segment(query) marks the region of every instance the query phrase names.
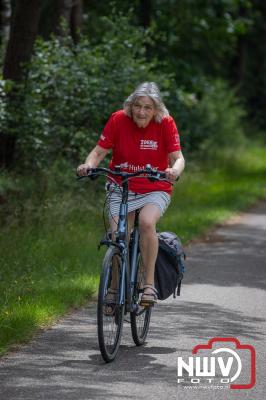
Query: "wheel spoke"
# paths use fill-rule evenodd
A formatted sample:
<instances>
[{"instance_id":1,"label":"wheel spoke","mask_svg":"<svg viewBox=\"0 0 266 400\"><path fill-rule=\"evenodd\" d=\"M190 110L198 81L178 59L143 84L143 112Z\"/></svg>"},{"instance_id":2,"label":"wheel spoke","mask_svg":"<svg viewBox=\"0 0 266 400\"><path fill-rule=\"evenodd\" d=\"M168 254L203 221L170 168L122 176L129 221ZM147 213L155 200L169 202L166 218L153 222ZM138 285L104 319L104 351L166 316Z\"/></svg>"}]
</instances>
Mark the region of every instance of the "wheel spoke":
<instances>
[{"instance_id":1,"label":"wheel spoke","mask_svg":"<svg viewBox=\"0 0 266 400\"><path fill-rule=\"evenodd\" d=\"M135 291L135 300L138 305L137 310L131 313L131 326L132 336L134 341L136 345L142 345L145 341L148 332L150 320L151 312L151 307L141 307L139 303L141 296L143 292L143 288L145 281L145 272L141 258L139 253L138 260L138 266L137 279Z\"/></svg>"},{"instance_id":2,"label":"wheel spoke","mask_svg":"<svg viewBox=\"0 0 266 400\"><path fill-rule=\"evenodd\" d=\"M98 299L97 321L98 323L98 338L100 350L103 357L106 362L112 361L115 357L120 344L123 323L124 309L124 305L119 305L118 302L119 285L121 273L121 260L116 249L109 248L104 259L103 266L103 271L101 276Z\"/></svg>"}]
</instances>

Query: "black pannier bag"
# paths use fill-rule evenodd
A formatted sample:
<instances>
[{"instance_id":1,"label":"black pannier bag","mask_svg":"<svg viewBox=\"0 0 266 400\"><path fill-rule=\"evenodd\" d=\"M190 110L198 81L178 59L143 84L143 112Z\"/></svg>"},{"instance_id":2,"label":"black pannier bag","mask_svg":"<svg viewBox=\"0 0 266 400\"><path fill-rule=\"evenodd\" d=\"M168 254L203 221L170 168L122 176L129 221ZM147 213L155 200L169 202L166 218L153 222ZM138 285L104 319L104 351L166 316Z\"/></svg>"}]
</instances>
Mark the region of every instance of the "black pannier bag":
<instances>
[{"instance_id":1,"label":"black pannier bag","mask_svg":"<svg viewBox=\"0 0 266 400\"><path fill-rule=\"evenodd\" d=\"M185 258L185 254L182 247L181 241L175 233L169 232L159 232L158 235L159 243L159 247L158 254L155 267L155 287L158 292L158 300L165 300L171 295L175 297L180 295L181 283L185 269L184 266L183 261Z\"/></svg>"}]
</instances>

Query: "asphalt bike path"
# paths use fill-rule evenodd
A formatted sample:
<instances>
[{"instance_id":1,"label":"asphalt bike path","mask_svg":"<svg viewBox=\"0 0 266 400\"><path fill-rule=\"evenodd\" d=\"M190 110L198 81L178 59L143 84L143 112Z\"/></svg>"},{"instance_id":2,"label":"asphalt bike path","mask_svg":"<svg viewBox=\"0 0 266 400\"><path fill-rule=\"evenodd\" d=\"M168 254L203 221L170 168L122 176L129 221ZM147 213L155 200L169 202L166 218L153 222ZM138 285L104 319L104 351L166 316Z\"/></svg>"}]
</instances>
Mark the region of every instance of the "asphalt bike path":
<instances>
[{"instance_id":1,"label":"asphalt bike path","mask_svg":"<svg viewBox=\"0 0 266 400\"><path fill-rule=\"evenodd\" d=\"M266 270L266 200L259 202L256 206L213 231L206 237L187 246L186 272L181 292L181 297L176 299L170 298L158 304L153 311L150 329L146 346L136 347L131 338L129 323L125 323L121 347L115 361L109 364L103 362L98 350L96 330L96 305L92 304L64 318L51 328L39 333L31 343L1 359L0 364L0 400L100 400L104 399L117 400L143 399L148 400L240 399L257 400L265 399L265 369L266 296L265 292ZM200 383L184 384L177 381L177 360L179 356L187 361L195 345L206 344L212 338L230 338L235 337L242 343L254 346L256 353L256 385L251 389L238 389L218 388L204 378L200 378ZM242 362L246 369L242 378L246 384L249 379L248 367L250 354L241 352ZM184 376L186 383L191 379L188 371Z\"/></svg>"}]
</instances>

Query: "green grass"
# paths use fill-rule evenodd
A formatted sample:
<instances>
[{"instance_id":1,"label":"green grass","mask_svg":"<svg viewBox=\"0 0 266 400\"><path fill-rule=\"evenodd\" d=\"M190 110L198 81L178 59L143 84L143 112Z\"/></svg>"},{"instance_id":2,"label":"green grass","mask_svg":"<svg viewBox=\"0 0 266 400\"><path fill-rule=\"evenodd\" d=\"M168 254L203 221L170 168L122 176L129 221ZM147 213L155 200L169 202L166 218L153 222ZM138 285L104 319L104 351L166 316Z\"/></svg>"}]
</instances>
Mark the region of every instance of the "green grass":
<instances>
[{"instance_id":1,"label":"green grass","mask_svg":"<svg viewBox=\"0 0 266 400\"><path fill-rule=\"evenodd\" d=\"M28 204L28 209L23 211L28 215L28 221L23 217L19 218L13 215L13 223L11 216L7 217L10 224L1 231L0 238L1 265L0 271L0 352L5 352L11 345L28 340L37 329L50 324L58 317L71 308L82 305L94 294L98 284L101 258L104 250L97 251L97 244L103 232L100 222L100 213L85 202L77 203L62 194L61 203L57 197L48 206L47 201L40 209L36 209ZM17 215L16 208L13 213ZM21 205L17 206L21 211Z\"/></svg>"},{"instance_id":2,"label":"green grass","mask_svg":"<svg viewBox=\"0 0 266 400\"><path fill-rule=\"evenodd\" d=\"M228 218L233 214L244 209L258 199L266 195L266 149L253 147L247 151L242 151L235 157L223 155L223 159L217 159L212 162L206 160L205 164L200 168L196 165L187 166L188 172L184 173L181 179L176 186L172 201L166 215L162 220L159 226L161 230L172 230L178 233L184 242L186 242L196 236L204 232L213 225L221 222Z\"/></svg>"},{"instance_id":3,"label":"green grass","mask_svg":"<svg viewBox=\"0 0 266 400\"><path fill-rule=\"evenodd\" d=\"M8 183L6 174L0 180L0 190L3 201L1 218L4 222L0 235L1 268L0 266L0 353L4 353L14 345L29 339L40 328L50 324L70 309L86 303L96 293L104 249L97 251L97 245L103 233L101 219L102 189L95 190L95 184L85 181L76 186L71 173L70 183L75 189L69 190L69 185L62 191L56 191L56 182L50 183L50 187L40 190L40 182L36 187L24 177L16 178L15 184ZM261 197L266 196L266 149L253 147L247 151L241 150L237 156L224 155L215 157L215 161L206 161L200 166L188 160L186 171L176 186L172 202L159 226L160 230L171 230L177 232L184 243L202 233L215 224L224 220L234 213L243 209ZM33 195L28 198L31 189ZM7 193L11 193L11 201Z\"/></svg>"}]
</instances>

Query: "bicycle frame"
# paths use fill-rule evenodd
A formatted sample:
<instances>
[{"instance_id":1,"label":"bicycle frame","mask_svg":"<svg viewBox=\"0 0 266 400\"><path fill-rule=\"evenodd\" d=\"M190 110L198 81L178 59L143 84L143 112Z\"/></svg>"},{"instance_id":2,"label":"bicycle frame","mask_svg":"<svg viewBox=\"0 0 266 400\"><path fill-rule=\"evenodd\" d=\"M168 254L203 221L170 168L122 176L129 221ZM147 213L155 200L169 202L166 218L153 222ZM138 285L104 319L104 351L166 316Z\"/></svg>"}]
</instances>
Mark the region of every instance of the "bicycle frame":
<instances>
[{"instance_id":1,"label":"bicycle frame","mask_svg":"<svg viewBox=\"0 0 266 400\"><path fill-rule=\"evenodd\" d=\"M119 294L119 304L122 305L127 299L126 306L126 312L134 312L136 305L132 301L134 289L137 265L137 259L139 244L138 217L138 212L137 210L134 222L134 227L131 245L132 243L131 256L129 260L129 243L128 220L127 218L128 214L128 180L122 180L122 200L120 206L116 237L116 242L109 242L109 245L115 244L120 250L122 258L122 271L120 279L120 286L121 290Z\"/></svg>"},{"instance_id":2,"label":"bicycle frame","mask_svg":"<svg viewBox=\"0 0 266 400\"><path fill-rule=\"evenodd\" d=\"M152 181L161 180L166 180L166 173L153 168L148 164L145 168L131 173L121 171L121 166L116 166L114 170L103 168L92 168L87 170L87 177L93 179L99 176L108 176L110 181L120 188L122 196L120 205L116 232L111 236L101 241L100 245L107 245L109 248L106 253L103 262L103 267L100 279L97 308L98 343L103 358L106 362L110 362L114 360L120 345L124 318L124 314L130 313L130 320L132 337L136 345L139 346L145 342L149 327L151 311L151 307L141 305L140 293L143 292L141 286L145 279L143 266L141 262L139 243L140 236L139 231L139 216L140 210L135 211L134 227L132 234L128 229L128 211L129 179L137 177L145 176ZM113 176L118 176L122 179L118 181ZM119 260L114 261L118 255Z\"/></svg>"},{"instance_id":3,"label":"bicycle frame","mask_svg":"<svg viewBox=\"0 0 266 400\"><path fill-rule=\"evenodd\" d=\"M128 179L144 174L148 175L150 180L165 180L165 172L153 169L148 163L144 169L133 173L121 172L121 167L117 166L114 171L109 170L106 168L95 168L90 170L90 175L86 176L93 178L94 175L101 171L103 175L111 174L120 176L122 180L122 200L120 205L118 221L115 241L110 239L101 241L100 245L104 244L108 246L117 246L122 256L122 272L120 278L120 287L121 289L119 295L118 304L121 305L126 301L126 312L131 312L136 311L137 304L134 304L133 297L135 283L137 270L137 259L139 247L138 215L140 211L136 210L132 240L131 256L129 261L129 247L128 218L127 220L128 212L128 198L129 190Z\"/></svg>"}]
</instances>

